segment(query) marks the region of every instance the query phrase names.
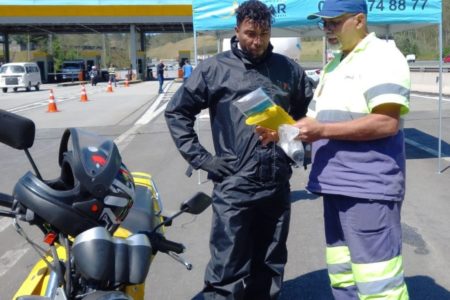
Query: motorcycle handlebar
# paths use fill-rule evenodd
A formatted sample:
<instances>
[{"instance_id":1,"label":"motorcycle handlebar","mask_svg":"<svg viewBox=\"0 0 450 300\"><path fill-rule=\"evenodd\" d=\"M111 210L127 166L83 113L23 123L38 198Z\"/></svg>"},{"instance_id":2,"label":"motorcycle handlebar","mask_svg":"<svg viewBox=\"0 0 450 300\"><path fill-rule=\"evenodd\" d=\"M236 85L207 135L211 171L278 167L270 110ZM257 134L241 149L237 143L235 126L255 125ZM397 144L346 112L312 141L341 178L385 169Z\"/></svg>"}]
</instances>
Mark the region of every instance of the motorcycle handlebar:
<instances>
[{"instance_id":1,"label":"motorcycle handlebar","mask_svg":"<svg viewBox=\"0 0 450 300\"><path fill-rule=\"evenodd\" d=\"M171 241L166 239L163 235L157 235L152 238L151 239L151 243L155 250L165 253L169 252L173 252L178 254L183 253L185 248L183 244Z\"/></svg>"},{"instance_id":2,"label":"motorcycle handlebar","mask_svg":"<svg viewBox=\"0 0 450 300\"><path fill-rule=\"evenodd\" d=\"M0 193L0 206L6 207L8 208L12 208L14 198L10 195L2 193Z\"/></svg>"}]
</instances>

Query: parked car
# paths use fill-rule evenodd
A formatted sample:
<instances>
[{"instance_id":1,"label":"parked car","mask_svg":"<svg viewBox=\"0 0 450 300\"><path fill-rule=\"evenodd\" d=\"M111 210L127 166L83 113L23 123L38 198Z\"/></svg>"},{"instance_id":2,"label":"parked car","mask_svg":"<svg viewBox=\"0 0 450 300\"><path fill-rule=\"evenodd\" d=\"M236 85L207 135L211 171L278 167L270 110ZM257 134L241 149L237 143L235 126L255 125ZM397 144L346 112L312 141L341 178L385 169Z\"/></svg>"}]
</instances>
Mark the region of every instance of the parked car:
<instances>
[{"instance_id":1,"label":"parked car","mask_svg":"<svg viewBox=\"0 0 450 300\"><path fill-rule=\"evenodd\" d=\"M408 63L414 63L416 60L416 55L414 54L408 54L407 56L406 54L406 59Z\"/></svg>"},{"instance_id":2,"label":"parked car","mask_svg":"<svg viewBox=\"0 0 450 300\"><path fill-rule=\"evenodd\" d=\"M10 87L15 91L19 88L24 88L29 92L33 86L38 91L41 83L42 83L40 70L37 64L33 62L17 62L15 63L9 63L3 64L0 68L0 87L5 94Z\"/></svg>"},{"instance_id":3,"label":"parked car","mask_svg":"<svg viewBox=\"0 0 450 300\"><path fill-rule=\"evenodd\" d=\"M305 70L305 72L311 83L314 89L315 88L316 88L319 82L320 77L321 69L307 69L309 70Z\"/></svg>"},{"instance_id":4,"label":"parked car","mask_svg":"<svg viewBox=\"0 0 450 300\"><path fill-rule=\"evenodd\" d=\"M450 63L450 55L446 55L443 59L443 62L446 63Z\"/></svg>"}]
</instances>

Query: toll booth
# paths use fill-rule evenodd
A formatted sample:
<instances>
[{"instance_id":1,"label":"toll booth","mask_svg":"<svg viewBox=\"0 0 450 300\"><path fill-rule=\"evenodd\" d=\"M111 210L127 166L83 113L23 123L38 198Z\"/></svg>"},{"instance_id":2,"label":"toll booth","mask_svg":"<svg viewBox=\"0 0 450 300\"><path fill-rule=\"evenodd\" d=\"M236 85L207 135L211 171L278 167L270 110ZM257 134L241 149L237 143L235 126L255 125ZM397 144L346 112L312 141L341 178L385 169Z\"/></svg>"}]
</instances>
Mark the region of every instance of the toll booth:
<instances>
[{"instance_id":1,"label":"toll booth","mask_svg":"<svg viewBox=\"0 0 450 300\"><path fill-rule=\"evenodd\" d=\"M137 62L136 79L142 79L142 80L146 79L146 73L147 73L145 69L146 65L146 59L145 52L143 51L137 51L137 56L136 58Z\"/></svg>"},{"instance_id":2,"label":"toll booth","mask_svg":"<svg viewBox=\"0 0 450 300\"><path fill-rule=\"evenodd\" d=\"M85 78L88 78L87 75L94 65L100 70L101 64L101 51L99 50L83 50L81 51L80 52L80 59L84 60L85 68Z\"/></svg>"},{"instance_id":3,"label":"toll booth","mask_svg":"<svg viewBox=\"0 0 450 300\"><path fill-rule=\"evenodd\" d=\"M191 51L189 50L179 50L178 53L178 58L179 66L181 69L186 60L190 60Z\"/></svg>"},{"instance_id":4,"label":"toll booth","mask_svg":"<svg viewBox=\"0 0 450 300\"><path fill-rule=\"evenodd\" d=\"M84 60L85 62L86 67L88 71L95 65L95 66L100 67L101 61L101 55L100 51L96 50L84 50L80 52L80 58Z\"/></svg>"},{"instance_id":5,"label":"toll booth","mask_svg":"<svg viewBox=\"0 0 450 300\"><path fill-rule=\"evenodd\" d=\"M33 51L31 61L36 62L39 67L41 74L41 78L44 83L51 82L51 78L49 78L49 74L54 73L54 65L52 56L47 53L48 52L40 51Z\"/></svg>"},{"instance_id":6,"label":"toll booth","mask_svg":"<svg viewBox=\"0 0 450 300\"><path fill-rule=\"evenodd\" d=\"M156 79L155 75L156 69L156 65L150 61L153 61L149 58L147 61L146 68L146 75L145 80L154 80Z\"/></svg>"},{"instance_id":7,"label":"toll booth","mask_svg":"<svg viewBox=\"0 0 450 300\"><path fill-rule=\"evenodd\" d=\"M189 50L179 50L178 55L178 61L179 65L178 74L178 78L183 78L183 70L182 68L186 61L186 60L190 60L191 51Z\"/></svg>"}]
</instances>

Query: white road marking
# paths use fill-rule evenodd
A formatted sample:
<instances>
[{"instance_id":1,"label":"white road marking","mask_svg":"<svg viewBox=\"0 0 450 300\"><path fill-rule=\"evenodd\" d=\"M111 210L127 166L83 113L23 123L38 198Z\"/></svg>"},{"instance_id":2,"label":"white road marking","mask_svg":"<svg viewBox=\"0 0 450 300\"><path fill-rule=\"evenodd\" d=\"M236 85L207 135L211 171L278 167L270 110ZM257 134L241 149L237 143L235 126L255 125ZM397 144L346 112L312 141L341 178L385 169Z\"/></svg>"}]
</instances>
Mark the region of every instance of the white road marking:
<instances>
[{"instance_id":1,"label":"white road marking","mask_svg":"<svg viewBox=\"0 0 450 300\"><path fill-rule=\"evenodd\" d=\"M11 218L5 217L0 219L0 232L2 232L3 231L13 223L13 220Z\"/></svg>"},{"instance_id":2,"label":"white road marking","mask_svg":"<svg viewBox=\"0 0 450 300\"><path fill-rule=\"evenodd\" d=\"M160 94L155 101L145 113L137 120L133 126L114 140L120 151L122 151L132 140L135 134L139 128L148 123L158 116L167 106L167 102L161 105L168 91L174 82L175 81L170 81L165 88L164 93Z\"/></svg>"},{"instance_id":3,"label":"white road marking","mask_svg":"<svg viewBox=\"0 0 450 300\"><path fill-rule=\"evenodd\" d=\"M439 100L439 98L436 94L436 96L418 94L414 93L411 93L410 96L412 96L420 98L436 100ZM442 97L442 100L446 102L450 102L450 98L448 98Z\"/></svg>"},{"instance_id":4,"label":"white road marking","mask_svg":"<svg viewBox=\"0 0 450 300\"><path fill-rule=\"evenodd\" d=\"M158 108L159 104L160 105L164 98L166 93L173 83L173 81L171 81L167 86L165 92L159 95L155 101L151 106L142 116L142 117L135 122L135 125L144 125L148 123L161 113L166 107L168 103L164 103L161 107Z\"/></svg>"},{"instance_id":5,"label":"white road marking","mask_svg":"<svg viewBox=\"0 0 450 300\"><path fill-rule=\"evenodd\" d=\"M16 113L30 110L34 109L48 105L49 100L41 100L33 103L27 104L9 109L6 110L9 112ZM55 97L55 103L57 104L62 103L68 101L78 100L80 99L78 95L73 95L67 96L69 95L65 95L63 96ZM90 92L91 95L97 94L102 92L97 89L95 92Z\"/></svg>"},{"instance_id":6,"label":"white road marking","mask_svg":"<svg viewBox=\"0 0 450 300\"><path fill-rule=\"evenodd\" d=\"M9 269L13 267L29 249L25 248L21 249L11 250L9 250L3 254L0 258L0 277L7 273Z\"/></svg>"}]
</instances>

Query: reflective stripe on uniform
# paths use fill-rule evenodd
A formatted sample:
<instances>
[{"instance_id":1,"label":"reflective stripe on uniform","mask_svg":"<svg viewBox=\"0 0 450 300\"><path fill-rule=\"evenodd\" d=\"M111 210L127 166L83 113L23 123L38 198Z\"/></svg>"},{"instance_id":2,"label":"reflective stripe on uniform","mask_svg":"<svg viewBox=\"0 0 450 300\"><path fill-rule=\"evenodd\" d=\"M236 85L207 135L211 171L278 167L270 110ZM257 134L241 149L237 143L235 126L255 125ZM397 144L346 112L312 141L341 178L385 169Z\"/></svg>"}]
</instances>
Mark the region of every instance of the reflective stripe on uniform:
<instances>
[{"instance_id":1,"label":"reflective stripe on uniform","mask_svg":"<svg viewBox=\"0 0 450 300\"><path fill-rule=\"evenodd\" d=\"M334 264L329 264L327 265L329 274L335 274L344 273L350 271L351 271L351 263L349 262L350 263Z\"/></svg>"},{"instance_id":2,"label":"reflective stripe on uniform","mask_svg":"<svg viewBox=\"0 0 450 300\"><path fill-rule=\"evenodd\" d=\"M327 264L337 264L350 262L350 252L348 247L346 246L338 246L334 247L327 247L326 250L326 258Z\"/></svg>"},{"instance_id":3,"label":"reflective stripe on uniform","mask_svg":"<svg viewBox=\"0 0 450 300\"><path fill-rule=\"evenodd\" d=\"M348 121L362 117L367 115L367 113L361 113L348 111L334 110L323 110L318 113L316 117L315 117L319 122L325 120L333 120L333 122L337 122Z\"/></svg>"},{"instance_id":4,"label":"reflective stripe on uniform","mask_svg":"<svg viewBox=\"0 0 450 300\"><path fill-rule=\"evenodd\" d=\"M328 268L328 272L332 287L341 288L352 286L356 284L355 283L352 271L352 265L351 265L349 248L346 246L339 246L335 247L326 247L326 260Z\"/></svg>"},{"instance_id":5,"label":"reflective stripe on uniform","mask_svg":"<svg viewBox=\"0 0 450 300\"><path fill-rule=\"evenodd\" d=\"M397 299L404 300L408 299L408 295L404 279L402 261L402 256L398 256L388 261L363 264L352 264L353 273L355 278L356 284L358 288L360 299L368 300L371 299Z\"/></svg>"},{"instance_id":6,"label":"reflective stripe on uniform","mask_svg":"<svg viewBox=\"0 0 450 300\"><path fill-rule=\"evenodd\" d=\"M409 98L410 92L410 90L403 86L398 84L388 83L384 83L386 84L380 84L373 87L372 87L365 92L364 95L367 101L369 101L374 98L381 95L390 94L394 94Z\"/></svg>"},{"instance_id":7,"label":"reflective stripe on uniform","mask_svg":"<svg viewBox=\"0 0 450 300\"><path fill-rule=\"evenodd\" d=\"M358 293L358 295L360 300L377 300L381 299L386 300L409 300L409 297L407 289L406 284L403 283L402 285L388 290L381 293L369 295L365 295Z\"/></svg>"}]
</instances>

